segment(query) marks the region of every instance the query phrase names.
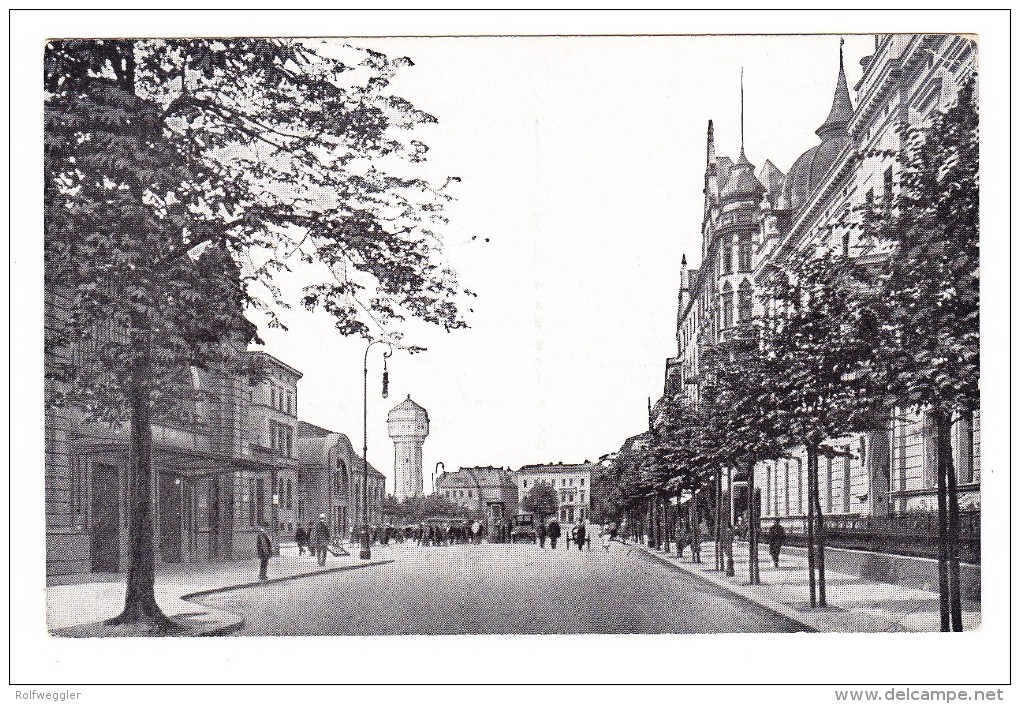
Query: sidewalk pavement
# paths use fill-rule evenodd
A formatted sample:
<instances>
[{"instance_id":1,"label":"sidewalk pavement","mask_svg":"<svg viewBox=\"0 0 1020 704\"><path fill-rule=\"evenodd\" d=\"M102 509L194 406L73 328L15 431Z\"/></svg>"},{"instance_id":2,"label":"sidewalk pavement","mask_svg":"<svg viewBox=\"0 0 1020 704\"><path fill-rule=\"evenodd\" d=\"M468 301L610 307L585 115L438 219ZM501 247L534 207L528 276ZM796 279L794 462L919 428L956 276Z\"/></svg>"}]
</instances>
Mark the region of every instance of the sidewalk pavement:
<instances>
[{"instance_id":1,"label":"sidewalk pavement","mask_svg":"<svg viewBox=\"0 0 1020 704\"><path fill-rule=\"evenodd\" d=\"M685 550L684 557L677 557L673 544L673 552L669 553L631 542L623 543L629 547L639 549L676 568L699 577L820 632L939 632L939 593L891 584L875 582L826 569L827 607L811 609L809 601L807 559L806 553L797 554L784 550L778 568L774 567L766 545L759 547L760 585L750 585L748 579L748 543L735 541L733 551L735 576L731 577L715 569L714 542L702 542L701 564L692 564L690 547ZM980 626L980 604L963 602L963 619L965 631Z\"/></svg>"},{"instance_id":2,"label":"sidewalk pavement","mask_svg":"<svg viewBox=\"0 0 1020 704\"><path fill-rule=\"evenodd\" d=\"M326 566L320 567L312 556L298 556L296 545L283 543L280 556L270 559L267 582L258 580L258 561L254 559L185 564L163 564L156 567L155 590L157 602L165 614L186 627L180 635L220 635L240 629L246 624L241 616L193 602L192 598L222 591L259 586L272 589L276 584L293 579L393 562L393 554L388 547L372 546L372 560L358 560L356 545L352 556L335 557L327 554ZM71 576L50 576L47 581L47 625L52 635L66 637L132 636L149 634L127 626L108 626L103 622L118 615L123 610L126 586L126 573L104 574L91 573Z\"/></svg>"}]
</instances>

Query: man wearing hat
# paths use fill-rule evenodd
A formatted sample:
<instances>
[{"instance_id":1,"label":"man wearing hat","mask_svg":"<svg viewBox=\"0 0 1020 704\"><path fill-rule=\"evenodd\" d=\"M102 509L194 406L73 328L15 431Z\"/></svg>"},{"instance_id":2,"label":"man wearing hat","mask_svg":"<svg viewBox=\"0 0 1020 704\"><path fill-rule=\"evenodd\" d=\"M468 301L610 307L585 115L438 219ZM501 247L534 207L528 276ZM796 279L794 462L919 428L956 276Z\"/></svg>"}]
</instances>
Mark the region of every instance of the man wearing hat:
<instances>
[{"instance_id":1,"label":"man wearing hat","mask_svg":"<svg viewBox=\"0 0 1020 704\"><path fill-rule=\"evenodd\" d=\"M310 538L311 548L318 561L319 566L324 566L326 561L326 555L327 547L330 542L330 532L326 522L326 513L320 514L318 523L312 529Z\"/></svg>"},{"instance_id":2,"label":"man wearing hat","mask_svg":"<svg viewBox=\"0 0 1020 704\"><path fill-rule=\"evenodd\" d=\"M267 580L267 569L269 560L272 554L272 543L267 531L267 527L264 522L259 524L256 536L256 551L260 563L259 578L262 582Z\"/></svg>"}]
</instances>

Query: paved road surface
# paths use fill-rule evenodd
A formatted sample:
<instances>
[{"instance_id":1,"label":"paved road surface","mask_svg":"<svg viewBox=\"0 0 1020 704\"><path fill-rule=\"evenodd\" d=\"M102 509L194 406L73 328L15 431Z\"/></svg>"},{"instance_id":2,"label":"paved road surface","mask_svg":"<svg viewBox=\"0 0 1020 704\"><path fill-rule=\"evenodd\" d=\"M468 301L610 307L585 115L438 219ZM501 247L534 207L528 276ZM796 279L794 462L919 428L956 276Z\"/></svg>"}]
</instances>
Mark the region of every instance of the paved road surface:
<instances>
[{"instance_id":1,"label":"paved road surface","mask_svg":"<svg viewBox=\"0 0 1020 704\"><path fill-rule=\"evenodd\" d=\"M247 626L235 635L367 635L489 633L659 633L782 632L805 630L801 625L689 575L671 569L639 551L616 543L608 555L599 546L591 551L543 550L534 545L470 545L423 547L408 544L393 546L394 563L210 595L203 603L245 616Z\"/></svg>"}]
</instances>

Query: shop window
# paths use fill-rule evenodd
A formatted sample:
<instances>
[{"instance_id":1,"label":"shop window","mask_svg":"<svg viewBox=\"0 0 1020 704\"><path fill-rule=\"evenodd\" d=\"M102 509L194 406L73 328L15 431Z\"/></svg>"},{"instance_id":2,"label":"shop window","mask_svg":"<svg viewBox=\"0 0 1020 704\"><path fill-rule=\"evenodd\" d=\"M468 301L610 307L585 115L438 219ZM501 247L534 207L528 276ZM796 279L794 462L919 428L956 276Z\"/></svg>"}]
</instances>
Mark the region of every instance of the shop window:
<instances>
[{"instance_id":1,"label":"shop window","mask_svg":"<svg viewBox=\"0 0 1020 704\"><path fill-rule=\"evenodd\" d=\"M264 479L260 477L256 481L256 523L260 524L264 522L265 518L265 504L266 506L265 484Z\"/></svg>"},{"instance_id":2,"label":"shop window","mask_svg":"<svg viewBox=\"0 0 1020 704\"><path fill-rule=\"evenodd\" d=\"M250 477L248 484L248 491L245 497L245 499L248 505L248 518L249 526L254 527L257 521L255 493L257 488L255 479Z\"/></svg>"}]
</instances>

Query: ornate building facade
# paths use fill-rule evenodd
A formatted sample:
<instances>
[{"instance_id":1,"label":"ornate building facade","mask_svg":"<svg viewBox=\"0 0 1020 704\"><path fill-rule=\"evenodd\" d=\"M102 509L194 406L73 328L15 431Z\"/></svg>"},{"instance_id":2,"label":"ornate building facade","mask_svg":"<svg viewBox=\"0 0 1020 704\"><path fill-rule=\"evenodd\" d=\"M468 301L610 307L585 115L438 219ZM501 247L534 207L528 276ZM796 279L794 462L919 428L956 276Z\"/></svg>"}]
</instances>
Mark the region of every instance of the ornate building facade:
<instances>
[{"instance_id":1,"label":"ornate building facade","mask_svg":"<svg viewBox=\"0 0 1020 704\"><path fill-rule=\"evenodd\" d=\"M856 107L847 84L840 46L833 99L828 113L815 132L818 140L784 172L768 159L757 173L742 151L736 161L715 154L713 123L708 125L703 217L701 266L695 270L682 260L676 334L678 355L666 361L665 393L697 398L699 358L705 348L732 338L740 324L764 313L761 295L768 278L824 247L850 257L879 258L885 254L880 244L866 240L851 225L857 206L883 198L891 202L896 188L901 126L925 124L936 111L952 106L961 87L973 74L976 59L973 43L954 35L876 35L874 53L862 59L863 76L855 86ZM886 430L828 439L844 456L821 459L820 486L823 513L836 517L880 516L935 508L935 434L927 416L894 409ZM807 503L806 456L800 447L787 458L757 464L754 472L763 517L778 517L796 531L803 524ZM980 416L957 421L953 449L962 506L976 508L980 502ZM735 475L731 497L739 511L747 508L746 477Z\"/></svg>"}]
</instances>

